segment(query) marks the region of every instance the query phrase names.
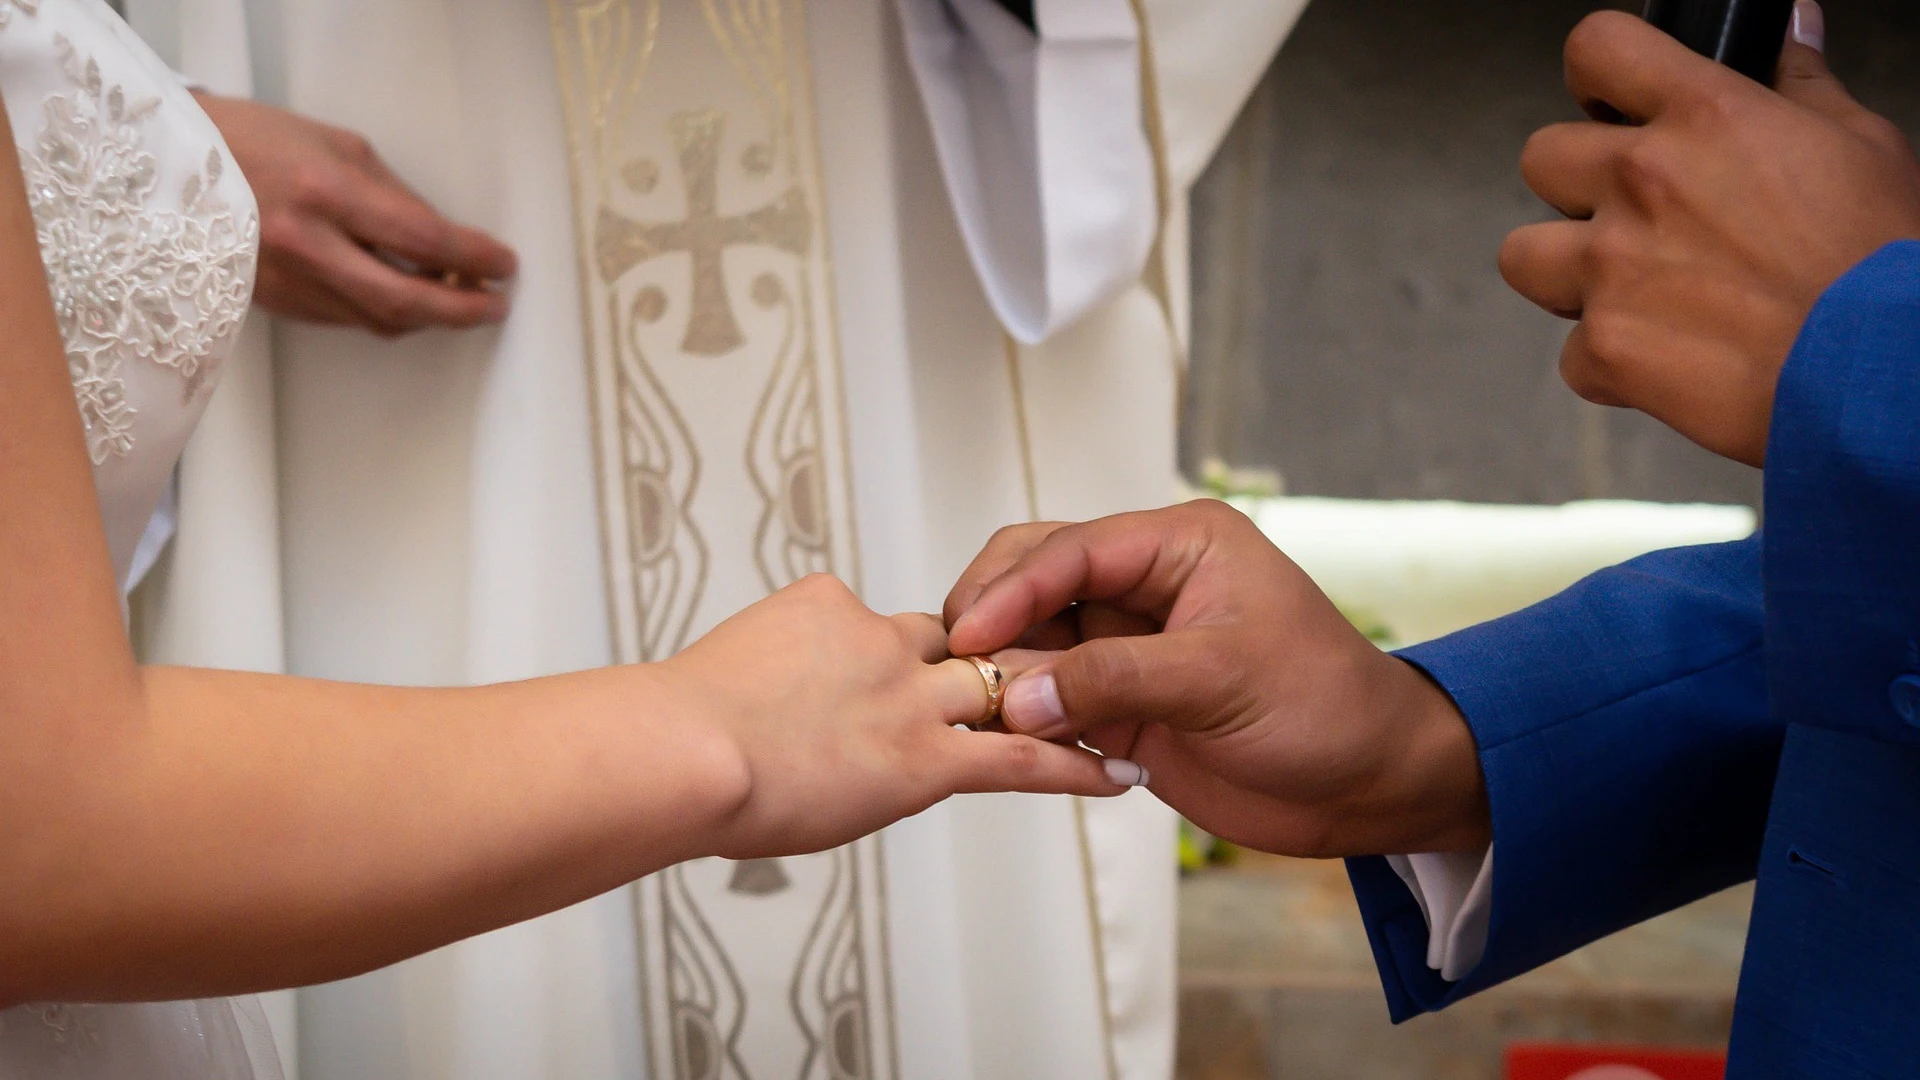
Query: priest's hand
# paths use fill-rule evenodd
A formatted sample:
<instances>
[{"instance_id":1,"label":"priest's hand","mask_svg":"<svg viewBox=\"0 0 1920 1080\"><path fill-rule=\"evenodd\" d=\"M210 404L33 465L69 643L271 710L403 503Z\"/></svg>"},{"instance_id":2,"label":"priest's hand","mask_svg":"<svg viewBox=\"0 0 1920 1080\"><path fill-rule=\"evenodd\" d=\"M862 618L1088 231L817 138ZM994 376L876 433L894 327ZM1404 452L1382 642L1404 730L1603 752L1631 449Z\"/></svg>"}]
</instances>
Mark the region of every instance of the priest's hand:
<instances>
[{"instance_id":1,"label":"priest's hand","mask_svg":"<svg viewBox=\"0 0 1920 1080\"><path fill-rule=\"evenodd\" d=\"M1413 667L1381 651L1355 630L1320 590L1243 515L1220 502L1201 502L1076 525L1041 524L1003 530L968 570L946 605L953 650L964 655L1004 650L1039 626L1058 639L1076 605L1094 607L1096 619L1071 618L1087 639L1063 653L1001 652L1010 676L1004 718L1010 729L1052 740L1080 740L1106 754L1132 759L1148 769L1153 792L1208 832L1259 850L1305 857L1477 849L1489 841L1491 825L1472 733L1447 695Z\"/></svg>"},{"instance_id":2,"label":"priest's hand","mask_svg":"<svg viewBox=\"0 0 1920 1080\"><path fill-rule=\"evenodd\" d=\"M1016 791L1110 797L1128 789L1109 777L1107 764L1091 753L1008 733L956 730L955 725L980 723L989 709L986 682L974 664L948 658L946 634L938 618L918 613L885 618L867 609L842 582L815 575L749 608L662 665L670 707L693 722L688 738L718 730L739 766L744 796L707 853L738 859L803 854L843 845L962 793Z\"/></svg>"},{"instance_id":3,"label":"priest's hand","mask_svg":"<svg viewBox=\"0 0 1920 1080\"><path fill-rule=\"evenodd\" d=\"M516 272L515 254L483 232L451 222L409 189L384 164L364 137L283 110L245 100L201 92L196 96L217 125L259 201L262 246L255 299L266 310L300 321L361 327L388 338L431 327L467 328L503 321L508 303L496 285Z\"/></svg>"},{"instance_id":4,"label":"priest's hand","mask_svg":"<svg viewBox=\"0 0 1920 1080\"><path fill-rule=\"evenodd\" d=\"M1629 123L1567 123L1543 129L1528 144L1521 165L1530 188L1569 219L1519 229L1500 254L1502 272L1514 289L1548 310L1579 322L1563 352L1562 373L1573 390L1591 401L1643 410L1710 450L1756 466L1763 464L1778 375L1816 301L1833 282L1888 242L1920 236L1920 165L1899 129L1854 101L1824 63L1819 5L1803 1L1775 92L1704 59L1638 19L1618 12L1597 13L1578 26L1566 48L1567 81L1575 97L1596 116L1625 115Z\"/></svg>"}]
</instances>

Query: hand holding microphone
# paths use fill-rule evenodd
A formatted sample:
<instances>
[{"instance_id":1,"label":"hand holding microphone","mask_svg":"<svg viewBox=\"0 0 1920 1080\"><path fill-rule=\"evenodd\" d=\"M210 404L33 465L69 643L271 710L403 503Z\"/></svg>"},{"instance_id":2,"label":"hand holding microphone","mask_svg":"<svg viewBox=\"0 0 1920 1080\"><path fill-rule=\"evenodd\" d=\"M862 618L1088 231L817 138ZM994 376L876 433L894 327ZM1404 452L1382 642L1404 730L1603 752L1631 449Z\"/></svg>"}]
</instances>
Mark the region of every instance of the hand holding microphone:
<instances>
[{"instance_id":1,"label":"hand holding microphone","mask_svg":"<svg viewBox=\"0 0 1920 1080\"><path fill-rule=\"evenodd\" d=\"M1501 272L1516 290L1543 308L1578 322L1563 351L1561 369L1568 384L1587 400L1645 411L1715 453L1758 466L1764 461L1778 374L1815 303L1833 282L1890 241L1920 237L1920 166L1900 129L1858 104L1827 68L1821 49L1824 30L1818 4L1803 0L1790 15L1796 34L1777 66L1777 92L1711 61L1640 19L1617 12L1596 13L1574 30L1565 53L1569 89L1591 115L1618 114L1630 123L1568 123L1537 132L1525 150L1521 166L1529 187L1566 217L1513 232L1501 252ZM1721 10L1756 12L1771 0L1712 0ZM1695 0L1670 0L1653 5L1670 13L1702 6ZM1753 64L1751 43L1724 52Z\"/></svg>"}]
</instances>

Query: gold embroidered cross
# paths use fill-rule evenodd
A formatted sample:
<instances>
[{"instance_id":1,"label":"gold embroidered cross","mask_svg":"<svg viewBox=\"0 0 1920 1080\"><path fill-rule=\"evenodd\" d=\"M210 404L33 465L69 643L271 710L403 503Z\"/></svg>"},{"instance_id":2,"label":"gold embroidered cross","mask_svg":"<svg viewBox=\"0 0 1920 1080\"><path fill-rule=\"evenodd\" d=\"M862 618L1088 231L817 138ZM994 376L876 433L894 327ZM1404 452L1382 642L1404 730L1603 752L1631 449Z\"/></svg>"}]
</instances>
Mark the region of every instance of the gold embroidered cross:
<instances>
[{"instance_id":1,"label":"gold embroidered cross","mask_svg":"<svg viewBox=\"0 0 1920 1080\"><path fill-rule=\"evenodd\" d=\"M596 256L603 279L611 283L638 265L664 255L685 252L691 257L691 284L689 320L682 347L689 354L712 357L727 354L746 342L733 312L724 275L723 254L730 246L766 245L798 257L808 254L813 224L804 193L796 184L772 202L742 214L724 217L719 211L720 156L726 119L712 110L673 115L667 122L685 181L687 214L681 221L658 223L637 222L603 206L596 226Z\"/></svg>"}]
</instances>

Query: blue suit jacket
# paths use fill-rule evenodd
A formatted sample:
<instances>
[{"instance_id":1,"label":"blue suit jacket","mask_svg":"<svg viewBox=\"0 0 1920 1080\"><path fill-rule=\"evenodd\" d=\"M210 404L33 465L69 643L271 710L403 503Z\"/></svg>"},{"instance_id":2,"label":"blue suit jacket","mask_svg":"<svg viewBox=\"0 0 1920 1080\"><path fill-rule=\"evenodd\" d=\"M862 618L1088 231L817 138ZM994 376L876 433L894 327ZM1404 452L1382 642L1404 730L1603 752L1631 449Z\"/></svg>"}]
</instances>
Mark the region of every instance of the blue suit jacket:
<instances>
[{"instance_id":1,"label":"blue suit jacket","mask_svg":"<svg viewBox=\"0 0 1920 1080\"><path fill-rule=\"evenodd\" d=\"M1459 984L1444 983L1425 963L1427 927L1409 891L1382 859L1354 860L1349 866L1395 1019L1438 1009L1625 927L1757 875L1757 894L1736 1007L1730 1077L1920 1078L1920 243L1889 246L1833 287L1815 311L1781 377L1766 474L1766 535L1742 543L1662 552L1599 574L1545 604L1406 653L1454 696L1477 737L1493 813L1496 853L1489 941L1483 961Z\"/></svg>"}]
</instances>

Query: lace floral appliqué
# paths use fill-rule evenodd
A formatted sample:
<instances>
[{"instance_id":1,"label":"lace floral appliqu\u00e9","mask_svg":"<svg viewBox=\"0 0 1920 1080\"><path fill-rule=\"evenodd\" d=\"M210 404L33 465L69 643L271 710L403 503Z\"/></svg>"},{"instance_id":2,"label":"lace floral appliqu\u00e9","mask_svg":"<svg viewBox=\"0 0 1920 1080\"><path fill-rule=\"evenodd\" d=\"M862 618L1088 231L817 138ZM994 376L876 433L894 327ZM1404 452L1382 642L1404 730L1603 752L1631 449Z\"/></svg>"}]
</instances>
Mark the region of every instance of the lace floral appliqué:
<instances>
[{"instance_id":1,"label":"lace floral appliqu\u00e9","mask_svg":"<svg viewBox=\"0 0 1920 1080\"><path fill-rule=\"evenodd\" d=\"M226 166L219 150L210 150L199 173L185 181L177 210L156 206L157 161L142 145L140 126L158 111L157 99L129 103L121 87L104 85L98 64L80 58L66 37L55 38L55 49L75 92L50 97L45 104L46 126L21 160L43 257L94 464L127 455L134 447L133 410L127 399L121 364L129 357L175 369L185 380L184 395L190 401L243 322L251 295L259 223L253 214L241 223L214 193ZM0 14L17 4L30 12L38 0L0 0Z\"/></svg>"},{"instance_id":2,"label":"lace floral appliqu\u00e9","mask_svg":"<svg viewBox=\"0 0 1920 1080\"><path fill-rule=\"evenodd\" d=\"M30 17L38 14L40 0L0 0L0 29L5 29L11 20L16 8Z\"/></svg>"},{"instance_id":3,"label":"lace floral appliqu\u00e9","mask_svg":"<svg viewBox=\"0 0 1920 1080\"><path fill-rule=\"evenodd\" d=\"M49 1031L55 1043L61 1045L98 1044L99 1038L92 1025L88 1006L68 1004L45 1004L28 1006L25 1011L36 1016Z\"/></svg>"},{"instance_id":4,"label":"lace floral appliqu\u00e9","mask_svg":"<svg viewBox=\"0 0 1920 1080\"><path fill-rule=\"evenodd\" d=\"M37 1004L22 1006L12 1011L0 1011L0 1039L14 1033L9 1030L13 1023L24 1021L41 1027L41 1037L66 1050L98 1046L101 1040L92 1018L93 1006L69 1004ZM0 1064L0 1076L7 1073L5 1066Z\"/></svg>"}]
</instances>

